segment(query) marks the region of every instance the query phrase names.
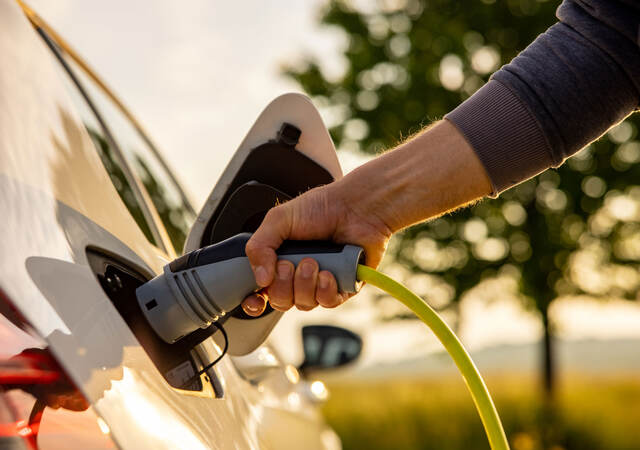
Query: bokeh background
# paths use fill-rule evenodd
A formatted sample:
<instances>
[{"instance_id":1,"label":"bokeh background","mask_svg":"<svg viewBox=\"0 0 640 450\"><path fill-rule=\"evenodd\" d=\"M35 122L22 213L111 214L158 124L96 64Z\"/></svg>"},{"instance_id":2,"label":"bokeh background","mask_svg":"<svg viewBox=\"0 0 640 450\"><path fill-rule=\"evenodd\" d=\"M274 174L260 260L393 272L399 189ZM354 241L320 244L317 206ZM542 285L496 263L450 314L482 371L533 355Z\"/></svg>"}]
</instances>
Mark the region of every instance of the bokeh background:
<instances>
[{"instance_id":1,"label":"bokeh background","mask_svg":"<svg viewBox=\"0 0 640 450\"><path fill-rule=\"evenodd\" d=\"M474 92L499 68L554 22L558 1L518 0L380 0L232 2L158 2L33 0L29 3L78 50L134 112L154 138L199 208L260 110L274 97L286 91L305 91L320 110L336 144L345 173L441 117ZM444 316L470 350L493 393L513 449L640 449L640 309L638 302L640 247L640 119L632 115L564 164L493 199L412 228L394 238L382 269L410 286ZM357 364L339 371L314 374L327 382L332 395L323 410L347 449L410 448L459 449L488 448L481 425L461 378L428 330L393 300L368 289L337 311L291 312L275 331L273 341L287 362L301 362L300 325L308 323L330 323L347 327L363 335L366 349Z\"/></svg>"}]
</instances>

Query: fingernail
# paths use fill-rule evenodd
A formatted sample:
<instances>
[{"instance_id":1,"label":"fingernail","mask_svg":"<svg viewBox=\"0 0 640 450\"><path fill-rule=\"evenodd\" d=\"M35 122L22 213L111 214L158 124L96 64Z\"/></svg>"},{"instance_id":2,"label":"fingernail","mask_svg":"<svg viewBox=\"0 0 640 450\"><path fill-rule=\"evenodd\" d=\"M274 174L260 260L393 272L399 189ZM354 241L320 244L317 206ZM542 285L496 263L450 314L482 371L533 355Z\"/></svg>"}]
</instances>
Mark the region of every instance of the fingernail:
<instances>
[{"instance_id":1,"label":"fingernail","mask_svg":"<svg viewBox=\"0 0 640 450\"><path fill-rule=\"evenodd\" d=\"M319 277L319 286L321 289L325 289L329 286L329 282L328 277L321 275Z\"/></svg>"},{"instance_id":2,"label":"fingernail","mask_svg":"<svg viewBox=\"0 0 640 450\"><path fill-rule=\"evenodd\" d=\"M277 274L279 279L282 280L286 280L290 278L292 274L292 268L289 263L282 262L277 265Z\"/></svg>"},{"instance_id":3,"label":"fingernail","mask_svg":"<svg viewBox=\"0 0 640 450\"><path fill-rule=\"evenodd\" d=\"M263 266L260 266L256 267L255 272L256 280L259 285L264 287L268 285L270 280L269 279L267 271Z\"/></svg>"},{"instance_id":4,"label":"fingernail","mask_svg":"<svg viewBox=\"0 0 640 450\"><path fill-rule=\"evenodd\" d=\"M249 303L245 304L246 308L252 312L258 312L260 309L261 308L257 305Z\"/></svg>"},{"instance_id":5,"label":"fingernail","mask_svg":"<svg viewBox=\"0 0 640 450\"><path fill-rule=\"evenodd\" d=\"M311 278L313 274L314 270L314 267L312 263L307 262L302 264L301 270L301 274L303 278Z\"/></svg>"}]
</instances>

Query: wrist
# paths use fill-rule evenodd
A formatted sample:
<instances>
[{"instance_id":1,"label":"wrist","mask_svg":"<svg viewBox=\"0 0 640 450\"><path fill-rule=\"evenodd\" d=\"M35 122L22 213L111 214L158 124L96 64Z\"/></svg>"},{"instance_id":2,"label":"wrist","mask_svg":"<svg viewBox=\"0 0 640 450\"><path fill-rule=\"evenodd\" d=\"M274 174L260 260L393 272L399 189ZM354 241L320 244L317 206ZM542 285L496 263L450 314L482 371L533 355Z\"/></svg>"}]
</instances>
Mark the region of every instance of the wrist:
<instances>
[{"instance_id":1,"label":"wrist","mask_svg":"<svg viewBox=\"0 0 640 450\"><path fill-rule=\"evenodd\" d=\"M474 150L457 128L446 119L438 122L421 134L401 146L394 152L396 159L404 165L407 189L401 199L405 200L403 207L406 211L403 216L405 227L438 216L486 196L492 192L491 183L483 166Z\"/></svg>"},{"instance_id":2,"label":"wrist","mask_svg":"<svg viewBox=\"0 0 640 450\"><path fill-rule=\"evenodd\" d=\"M337 182L331 185L332 191L331 195L341 207L342 213L346 216L355 216L360 220L366 220L379 229L382 234L390 235L403 228L405 222L400 205L405 202L397 202L400 196L407 192L406 179L403 175L404 169L394 162L387 161L389 152L364 164L350 172Z\"/></svg>"},{"instance_id":3,"label":"wrist","mask_svg":"<svg viewBox=\"0 0 640 450\"><path fill-rule=\"evenodd\" d=\"M394 149L357 168L335 184L336 196L346 203L347 207L357 211L359 215L378 221L393 233L411 225L436 216L489 194L492 188L486 172L473 149L454 125L445 120L435 124L413 139L401 144Z\"/></svg>"}]
</instances>

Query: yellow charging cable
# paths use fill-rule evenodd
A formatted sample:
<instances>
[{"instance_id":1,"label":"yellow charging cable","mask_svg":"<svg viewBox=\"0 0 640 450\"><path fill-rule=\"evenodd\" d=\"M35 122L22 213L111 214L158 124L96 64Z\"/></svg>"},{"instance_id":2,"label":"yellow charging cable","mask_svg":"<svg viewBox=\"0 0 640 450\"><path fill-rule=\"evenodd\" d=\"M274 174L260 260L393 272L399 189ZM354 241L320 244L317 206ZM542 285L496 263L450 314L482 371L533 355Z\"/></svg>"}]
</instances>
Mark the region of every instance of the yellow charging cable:
<instances>
[{"instance_id":1,"label":"yellow charging cable","mask_svg":"<svg viewBox=\"0 0 640 450\"><path fill-rule=\"evenodd\" d=\"M448 326L425 301L405 287L387 276L369 267L362 265L358 265L357 272L357 278L386 292L404 304L416 314L434 333L443 345L456 364L462 375L470 392L486 432L492 450L509 450L509 445L498 414L487 388L480 374L462 344Z\"/></svg>"}]
</instances>

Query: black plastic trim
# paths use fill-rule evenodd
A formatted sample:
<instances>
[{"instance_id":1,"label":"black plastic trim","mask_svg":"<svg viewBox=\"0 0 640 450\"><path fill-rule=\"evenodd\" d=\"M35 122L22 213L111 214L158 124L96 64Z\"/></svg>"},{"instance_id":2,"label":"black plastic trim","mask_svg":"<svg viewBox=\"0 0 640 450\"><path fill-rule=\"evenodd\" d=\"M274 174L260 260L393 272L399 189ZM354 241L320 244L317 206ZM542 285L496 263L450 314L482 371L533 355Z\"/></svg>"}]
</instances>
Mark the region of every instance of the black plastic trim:
<instances>
[{"instance_id":1,"label":"black plastic trim","mask_svg":"<svg viewBox=\"0 0 640 450\"><path fill-rule=\"evenodd\" d=\"M170 263L169 267L172 272L177 272L239 257L246 257L245 247L252 233L239 233L239 234L223 241L194 251L179 258ZM319 254L328 253L339 253L344 249L345 245L336 243L329 241L285 241L276 252L279 255Z\"/></svg>"},{"instance_id":2,"label":"black plastic trim","mask_svg":"<svg viewBox=\"0 0 640 450\"><path fill-rule=\"evenodd\" d=\"M202 247L218 242L242 231L252 232L256 230L265 214L274 204L266 205L264 210L260 215L251 217L251 223L238 224L238 228L232 232L226 229L224 233L217 232L216 227L218 220L230 199L239 188L249 182L266 185L275 191L285 194L291 199L312 188L333 182L334 178L326 169L293 147L282 142L273 141L258 146L250 151L242 166L230 184L227 191L209 220L200 243Z\"/></svg>"},{"instance_id":3,"label":"black plastic trim","mask_svg":"<svg viewBox=\"0 0 640 450\"><path fill-rule=\"evenodd\" d=\"M172 272L176 272L196 267L223 261L238 257L246 257L245 248L247 242L252 235L249 233L242 233L233 237L212 245L196 250L177 259L170 263L169 267Z\"/></svg>"}]
</instances>

